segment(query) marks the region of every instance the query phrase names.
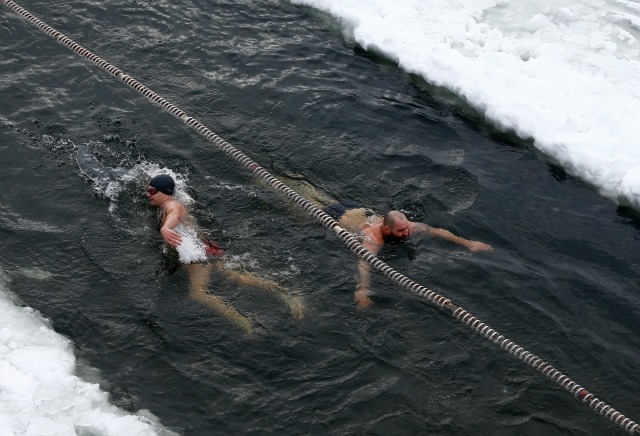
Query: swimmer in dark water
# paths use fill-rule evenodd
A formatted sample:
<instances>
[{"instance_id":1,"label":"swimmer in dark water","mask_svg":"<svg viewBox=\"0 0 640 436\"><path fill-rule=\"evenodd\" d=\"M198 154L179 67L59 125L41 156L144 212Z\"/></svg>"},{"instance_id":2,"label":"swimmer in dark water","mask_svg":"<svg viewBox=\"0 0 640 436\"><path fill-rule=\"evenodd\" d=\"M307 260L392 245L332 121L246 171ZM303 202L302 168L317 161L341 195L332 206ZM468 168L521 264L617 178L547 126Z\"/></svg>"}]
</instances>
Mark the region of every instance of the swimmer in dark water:
<instances>
[{"instance_id":1,"label":"swimmer in dark water","mask_svg":"<svg viewBox=\"0 0 640 436\"><path fill-rule=\"evenodd\" d=\"M325 195L316 191L314 187L307 182L297 177L280 176L279 178L315 204L338 222L341 227L353 233L359 237L363 246L372 253L377 255L385 244L402 242L407 240L411 235L421 235L433 238L439 238L463 246L472 252L489 251L494 250L492 246L482 242L464 239L442 228L432 227L427 224L409 221L401 211L393 210L382 216L370 209L351 202L339 203ZM366 308L373 304L370 294L370 265L360 258L357 265L358 283L355 293L355 302L359 308Z\"/></svg>"},{"instance_id":2,"label":"swimmer in dark water","mask_svg":"<svg viewBox=\"0 0 640 436\"><path fill-rule=\"evenodd\" d=\"M223 316L239 328L248 333L253 333L253 324L251 319L241 314L235 309L220 298L208 292L210 275L214 269L219 273L239 284L246 285L269 291L284 302L290 307L293 316L300 319L304 317L304 307L300 296L289 294L285 288L275 282L249 274L226 269L219 259L225 252L214 241L204 242L197 234L195 221L182 202L173 197L175 186L173 178L165 173L154 177L150 180L146 195L151 205L158 207L160 211L160 218L162 225L159 231L166 243L177 250L181 263L188 269L189 279L189 297L209 307L218 314Z\"/></svg>"},{"instance_id":3,"label":"swimmer in dark water","mask_svg":"<svg viewBox=\"0 0 640 436\"><path fill-rule=\"evenodd\" d=\"M487 251L493 250L492 246L482 242L469 240L455 235L449 231L441 228L432 227L426 224L409 221L402 212L395 210L389 212L384 216L374 215L363 222L359 216L362 212L358 212L348 215L352 211L347 211L340 219L341 226L362 236L361 241L364 247L374 254L378 253L385 244L402 242L407 240L412 235L422 235L432 238L439 238L463 246L472 252ZM370 297L370 282L369 277L370 265L360 258L358 265L359 282L355 292L355 301L358 307L363 308L369 307L373 302Z\"/></svg>"}]
</instances>

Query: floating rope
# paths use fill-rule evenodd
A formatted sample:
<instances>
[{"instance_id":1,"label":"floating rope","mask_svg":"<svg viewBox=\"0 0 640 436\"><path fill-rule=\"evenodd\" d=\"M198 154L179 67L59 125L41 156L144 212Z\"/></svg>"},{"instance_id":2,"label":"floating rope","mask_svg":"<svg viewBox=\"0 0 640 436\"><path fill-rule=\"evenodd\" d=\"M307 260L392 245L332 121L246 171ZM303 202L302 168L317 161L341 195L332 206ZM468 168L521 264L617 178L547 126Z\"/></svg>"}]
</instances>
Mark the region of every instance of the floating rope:
<instances>
[{"instance_id":1,"label":"floating rope","mask_svg":"<svg viewBox=\"0 0 640 436\"><path fill-rule=\"evenodd\" d=\"M364 247L351 233L339 226L338 222L316 206L280 181L246 155L221 138L205 126L136 80L48 25L11 0L0 0L0 4L4 4L31 24L79 55L89 60L107 72L121 80L126 84L182 121L235 160L294 202L328 229L333 230L349 249L362 259L393 281L440 308L488 339L553 381L572 394L575 398L584 403L603 416L633 434L640 434L640 425L631 420L560 372L551 365L500 334L465 310L453 304L450 300L404 276L379 259Z\"/></svg>"}]
</instances>

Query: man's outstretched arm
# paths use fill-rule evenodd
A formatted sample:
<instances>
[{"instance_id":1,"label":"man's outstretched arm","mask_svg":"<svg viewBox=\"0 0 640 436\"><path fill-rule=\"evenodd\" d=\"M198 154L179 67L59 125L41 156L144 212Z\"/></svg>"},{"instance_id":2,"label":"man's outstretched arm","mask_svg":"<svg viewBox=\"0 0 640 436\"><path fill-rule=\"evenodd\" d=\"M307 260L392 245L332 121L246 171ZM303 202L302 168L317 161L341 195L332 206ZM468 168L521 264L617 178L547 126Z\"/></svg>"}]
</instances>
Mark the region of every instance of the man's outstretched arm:
<instances>
[{"instance_id":1,"label":"man's outstretched arm","mask_svg":"<svg viewBox=\"0 0 640 436\"><path fill-rule=\"evenodd\" d=\"M428 232L427 234L431 237L435 237L440 238L453 243L464 246L470 251L474 252L483 251L491 251L494 249L491 245L478 241L474 241L465 239L456 235L445 229L440 228L430 227L425 224L417 223L428 228Z\"/></svg>"}]
</instances>

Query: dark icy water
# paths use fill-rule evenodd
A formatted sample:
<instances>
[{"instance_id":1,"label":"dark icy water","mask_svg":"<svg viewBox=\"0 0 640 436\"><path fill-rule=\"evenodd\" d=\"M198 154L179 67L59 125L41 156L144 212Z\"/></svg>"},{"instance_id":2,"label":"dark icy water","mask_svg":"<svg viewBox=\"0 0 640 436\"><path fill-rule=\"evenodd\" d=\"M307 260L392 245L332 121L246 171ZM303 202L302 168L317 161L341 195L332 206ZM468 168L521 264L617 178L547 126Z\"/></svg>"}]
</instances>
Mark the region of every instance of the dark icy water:
<instances>
[{"instance_id":1,"label":"dark icy water","mask_svg":"<svg viewBox=\"0 0 640 436\"><path fill-rule=\"evenodd\" d=\"M321 434L594 435L623 433L552 383L424 301L375 275L376 305L363 313L354 309L355 257L331 234L252 179L249 173L172 117L4 9L0 9L0 264L7 272L35 268L53 274L44 282L24 274L14 276L10 289L25 304L36 309L75 344L80 363L98 369L101 386L110 393L112 403L131 411L148 408L168 428L186 435L225 434ZM541 158L527 143L493 129L468 108L392 64L343 41L337 24L325 15L281 1L21 1L22 6L177 105L277 175L294 172L337 200L357 202L377 210L404 209L413 218L495 246L494 253L472 253L440 241L420 240L384 251L383 257L393 267L451 299L517 343L540 356L633 419L639 419L639 332L639 213L619 207ZM265 327L260 340L251 339L187 297L187 274L167 272L154 213L143 197L146 178L125 176L151 166L170 169L186 180L198 220L218 238L235 264L301 291L309 308L305 320L293 320L285 306L253 289L215 279L211 289ZM98 176L111 180L112 185L95 184Z\"/></svg>"}]
</instances>

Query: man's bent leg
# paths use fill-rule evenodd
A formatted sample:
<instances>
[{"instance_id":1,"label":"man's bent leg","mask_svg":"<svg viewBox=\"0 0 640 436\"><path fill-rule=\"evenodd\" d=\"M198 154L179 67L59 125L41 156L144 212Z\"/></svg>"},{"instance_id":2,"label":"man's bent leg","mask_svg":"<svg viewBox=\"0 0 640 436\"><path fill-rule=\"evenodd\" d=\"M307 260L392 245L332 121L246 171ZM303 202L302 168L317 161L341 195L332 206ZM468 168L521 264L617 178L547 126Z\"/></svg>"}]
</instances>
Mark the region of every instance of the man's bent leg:
<instances>
[{"instance_id":1,"label":"man's bent leg","mask_svg":"<svg viewBox=\"0 0 640 436\"><path fill-rule=\"evenodd\" d=\"M219 272L239 284L246 285L267 291L285 303L291 310L292 317L303 320L304 316L305 308L302 297L290 294L288 290L277 282L251 274L223 268Z\"/></svg>"},{"instance_id":2,"label":"man's bent leg","mask_svg":"<svg viewBox=\"0 0 640 436\"><path fill-rule=\"evenodd\" d=\"M252 321L247 317L241 314L231 306L226 303L219 297L211 294L207 291L209 283L209 279L214 266L212 263L194 263L186 265L189 275L189 297L210 308L217 314L224 317L233 324L245 332L251 334L253 331Z\"/></svg>"},{"instance_id":3,"label":"man's bent leg","mask_svg":"<svg viewBox=\"0 0 640 436\"><path fill-rule=\"evenodd\" d=\"M310 201L319 208L323 208L337 202L336 200L319 191L311 184L302 178L289 177L278 173L277 178L279 180L302 196ZM275 191L285 202L290 204L291 200L279 191ZM266 187L267 183L261 180L261 179L257 179L257 183Z\"/></svg>"}]
</instances>

